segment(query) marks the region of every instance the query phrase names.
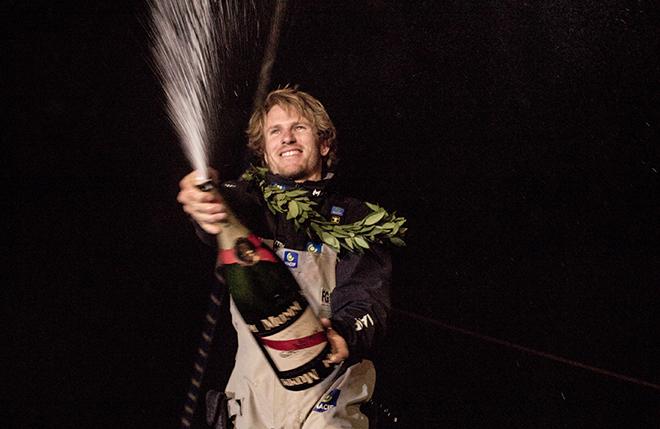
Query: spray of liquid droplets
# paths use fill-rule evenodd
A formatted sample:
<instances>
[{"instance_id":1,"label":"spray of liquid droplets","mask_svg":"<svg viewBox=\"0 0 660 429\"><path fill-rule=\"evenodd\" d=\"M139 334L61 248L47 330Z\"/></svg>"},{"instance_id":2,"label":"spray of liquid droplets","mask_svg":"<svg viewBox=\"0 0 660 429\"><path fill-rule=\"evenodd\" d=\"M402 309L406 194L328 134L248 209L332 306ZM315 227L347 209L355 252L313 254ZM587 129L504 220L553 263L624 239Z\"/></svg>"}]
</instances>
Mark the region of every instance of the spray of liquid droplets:
<instances>
[{"instance_id":1,"label":"spray of liquid droplets","mask_svg":"<svg viewBox=\"0 0 660 429\"><path fill-rule=\"evenodd\" d=\"M221 0L150 0L152 49L154 64L161 81L166 99L168 115L178 135L187 158L198 174L198 179L202 181L209 178L208 167L212 152L212 146L218 138L222 110L228 88L233 95L238 96L236 89L230 89L235 79L230 70L236 69L235 73L246 72L240 58L245 58L248 50L252 50L250 57L254 58L254 43L260 40L260 20L256 5L253 1Z\"/></svg>"},{"instance_id":2,"label":"spray of liquid droplets","mask_svg":"<svg viewBox=\"0 0 660 429\"><path fill-rule=\"evenodd\" d=\"M227 118L229 110L222 105L232 96L234 109L240 111L241 101L245 101L245 91L249 92L251 77L256 77L263 40L260 29L269 15L269 2L262 2L267 8L260 13L254 0L149 0L151 9L151 31L154 66L160 77L167 103L167 110L188 159L197 173L198 181L203 182L210 178L208 168L212 145L217 144L221 134L219 125ZM199 398L199 390L206 369L208 354L215 335L215 324L220 306L219 282L212 292L206 320L214 322L205 325L181 418L181 428L187 428L191 426ZM259 88L267 86L277 44L273 34L278 34L283 15L283 0L277 0L276 17L268 44L270 53L266 55L266 65L261 68Z\"/></svg>"},{"instance_id":3,"label":"spray of liquid droplets","mask_svg":"<svg viewBox=\"0 0 660 429\"><path fill-rule=\"evenodd\" d=\"M153 55L160 76L167 102L168 114L178 134L187 157L201 180L209 177L207 168L216 120L214 113L219 97L217 80L218 76L218 36L211 2L207 0L192 1L160 0L151 2L152 14Z\"/></svg>"}]
</instances>

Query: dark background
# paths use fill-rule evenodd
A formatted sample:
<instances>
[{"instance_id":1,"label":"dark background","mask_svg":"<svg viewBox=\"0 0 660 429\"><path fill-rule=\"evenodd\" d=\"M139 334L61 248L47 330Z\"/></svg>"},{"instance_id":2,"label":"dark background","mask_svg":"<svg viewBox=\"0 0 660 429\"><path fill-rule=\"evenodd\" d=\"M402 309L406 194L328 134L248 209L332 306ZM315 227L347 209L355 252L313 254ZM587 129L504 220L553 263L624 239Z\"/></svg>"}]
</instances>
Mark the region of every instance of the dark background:
<instances>
[{"instance_id":1,"label":"dark background","mask_svg":"<svg viewBox=\"0 0 660 429\"><path fill-rule=\"evenodd\" d=\"M394 313L389 343L378 354L378 399L399 422L394 427L655 428L660 420L657 313L660 272L659 25L657 1L486 1L374 1L290 2L271 85L297 84L323 101L340 132L341 185L355 196L395 209L409 220L408 247L395 251ZM213 254L198 241L175 199L180 178L190 170L165 114L160 88L149 65L146 6L143 1L31 2L8 1L2 7L5 33L3 77L6 111L2 139L6 154L4 211L11 214L4 224L6 276L3 309L8 316L2 427L175 428L183 403L212 279ZM213 161L226 177L239 174L244 123L263 43L258 41L241 54L242 68L227 85L244 88L227 108L220 154ZM452 330L447 324L654 384L649 386L566 364ZM224 364L231 364L231 329L224 319L220 341L227 341Z\"/></svg>"}]
</instances>

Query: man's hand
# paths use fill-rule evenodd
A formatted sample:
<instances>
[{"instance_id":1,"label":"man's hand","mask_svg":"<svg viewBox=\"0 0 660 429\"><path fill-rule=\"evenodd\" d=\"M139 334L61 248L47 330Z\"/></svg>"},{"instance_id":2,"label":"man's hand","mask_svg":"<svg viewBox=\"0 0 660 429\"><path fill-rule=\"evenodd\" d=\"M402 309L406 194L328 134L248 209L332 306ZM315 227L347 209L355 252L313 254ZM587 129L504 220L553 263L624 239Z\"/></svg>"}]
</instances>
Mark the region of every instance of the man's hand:
<instances>
[{"instance_id":1,"label":"man's hand","mask_svg":"<svg viewBox=\"0 0 660 429\"><path fill-rule=\"evenodd\" d=\"M184 177L179 183L180 191L177 197L177 201L181 203L184 211L192 217L200 226L205 231L211 234L217 234L222 230L219 222L226 218L226 209L223 201L217 193L201 191L197 186L199 183L197 172L193 171ZM217 171L209 169L212 178L215 182L218 176Z\"/></svg>"},{"instance_id":2,"label":"man's hand","mask_svg":"<svg viewBox=\"0 0 660 429\"><path fill-rule=\"evenodd\" d=\"M344 338L332 328L330 319L325 318L321 318L321 322L326 330L326 334L331 347L331 352L328 356L328 361L333 364L338 364L347 359L349 355L349 352L347 344Z\"/></svg>"}]
</instances>

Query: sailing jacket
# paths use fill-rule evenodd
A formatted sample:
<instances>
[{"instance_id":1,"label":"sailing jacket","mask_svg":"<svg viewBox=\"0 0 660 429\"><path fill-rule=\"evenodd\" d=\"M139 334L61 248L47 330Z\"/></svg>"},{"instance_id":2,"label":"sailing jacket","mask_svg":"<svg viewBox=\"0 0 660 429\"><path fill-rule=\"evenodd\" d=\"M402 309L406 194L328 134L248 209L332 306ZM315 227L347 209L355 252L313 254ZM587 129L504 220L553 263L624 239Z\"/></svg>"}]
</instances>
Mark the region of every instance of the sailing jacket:
<instances>
[{"instance_id":1,"label":"sailing jacket","mask_svg":"<svg viewBox=\"0 0 660 429\"><path fill-rule=\"evenodd\" d=\"M330 306L332 326L348 343L351 363L368 356L384 337L390 305L391 259L388 249L384 245L372 244L371 249L362 254L342 250L338 256L334 289L330 295ZM315 237L311 238L303 231L296 231L294 224L286 218L286 214L272 214L265 205L261 191L255 183L240 180L226 182L221 185L221 194L238 217L252 232L266 240L273 240L273 247L276 252L282 248L315 252L326 246ZM317 203L316 210L327 219L338 218L338 223L345 224L360 220L370 212L369 208L357 199L340 195L334 191L334 184L331 178L323 180L298 183L268 172L267 177L268 183L291 189L301 188L309 191L309 198ZM216 246L215 237L198 228L197 233L203 241L212 246Z\"/></svg>"},{"instance_id":2,"label":"sailing jacket","mask_svg":"<svg viewBox=\"0 0 660 429\"><path fill-rule=\"evenodd\" d=\"M332 327L346 340L349 350L349 358L321 383L303 391L291 391L283 388L261 352L235 306L231 303L232 321L237 333L238 347L234 369L225 390L229 401L229 413L237 428L302 428L367 427L368 421L359 409L359 405L370 399L374 389L375 371L369 357L385 335L389 306L389 290L391 274L391 258L385 245L374 244L362 254L342 250L339 254L304 231L298 230L285 214L273 214L267 207L259 187L255 183L240 180L223 183L219 189L225 200L245 226L268 243L289 268L316 314L331 319ZM331 179L297 183L269 173L267 179L269 183L288 189L302 188L308 190L309 198L318 204L313 207L327 219L340 224L356 222L371 212L363 202L335 193ZM215 238L198 228L198 235L210 245L215 245Z\"/></svg>"}]
</instances>

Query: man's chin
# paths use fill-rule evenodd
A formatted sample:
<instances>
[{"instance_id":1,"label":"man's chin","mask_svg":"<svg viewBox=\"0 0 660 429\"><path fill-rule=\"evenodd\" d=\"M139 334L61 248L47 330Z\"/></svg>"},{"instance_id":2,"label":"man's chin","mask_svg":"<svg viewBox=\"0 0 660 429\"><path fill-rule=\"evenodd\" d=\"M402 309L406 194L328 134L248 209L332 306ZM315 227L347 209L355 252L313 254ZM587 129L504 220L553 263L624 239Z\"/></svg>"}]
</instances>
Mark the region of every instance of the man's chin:
<instances>
[{"instance_id":1,"label":"man's chin","mask_svg":"<svg viewBox=\"0 0 660 429\"><path fill-rule=\"evenodd\" d=\"M300 182L308 180L315 180L313 179L316 175L303 167L297 167L289 166L292 168L282 168L276 173L280 176L291 180Z\"/></svg>"},{"instance_id":2,"label":"man's chin","mask_svg":"<svg viewBox=\"0 0 660 429\"><path fill-rule=\"evenodd\" d=\"M288 179L296 181L301 180L306 178L306 172L302 169L284 169L278 173L281 176Z\"/></svg>"},{"instance_id":3,"label":"man's chin","mask_svg":"<svg viewBox=\"0 0 660 429\"><path fill-rule=\"evenodd\" d=\"M306 174L303 172L297 172L295 173L282 175L286 178L290 180L297 181L306 180Z\"/></svg>"}]
</instances>

